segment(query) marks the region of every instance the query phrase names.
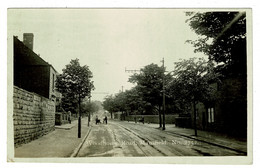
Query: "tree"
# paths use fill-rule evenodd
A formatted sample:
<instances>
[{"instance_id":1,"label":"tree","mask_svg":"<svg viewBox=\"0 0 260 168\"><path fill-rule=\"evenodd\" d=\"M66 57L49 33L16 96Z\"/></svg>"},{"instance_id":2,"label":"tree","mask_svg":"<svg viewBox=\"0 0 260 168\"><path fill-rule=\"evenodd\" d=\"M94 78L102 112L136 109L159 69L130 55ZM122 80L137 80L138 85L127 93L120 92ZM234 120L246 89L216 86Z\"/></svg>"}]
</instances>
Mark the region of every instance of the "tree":
<instances>
[{"instance_id":1,"label":"tree","mask_svg":"<svg viewBox=\"0 0 260 168\"><path fill-rule=\"evenodd\" d=\"M116 111L127 112L128 112L131 114L137 114L137 112L141 114L148 106L148 105L150 105L143 101L141 96L135 86L133 88L129 90L125 90L125 92L121 92L113 96L114 95L107 96L104 101L102 105L103 105L104 109L110 112L112 118L112 113Z\"/></svg>"},{"instance_id":2,"label":"tree","mask_svg":"<svg viewBox=\"0 0 260 168\"><path fill-rule=\"evenodd\" d=\"M129 110L131 114L136 114L137 112L141 114L142 114L142 113L145 109L145 103L142 99L141 95L138 91L136 87L131 88L133 89L127 90L124 92L126 99L126 110ZM147 113L148 114L150 114L148 110Z\"/></svg>"},{"instance_id":3,"label":"tree","mask_svg":"<svg viewBox=\"0 0 260 168\"><path fill-rule=\"evenodd\" d=\"M216 81L218 79L219 75L219 74L214 72L214 64L210 61L206 61L205 59L201 58L190 58L192 59L184 60L179 61L181 62L177 62L175 63L174 78L174 82L170 86L174 89L172 94L175 95L174 94L178 95L178 99L187 101L188 102L192 103L194 116L194 124L195 136L197 136L196 119L196 105L199 101L203 102L215 99L214 98L214 89L210 86L210 82Z\"/></svg>"},{"instance_id":4,"label":"tree","mask_svg":"<svg viewBox=\"0 0 260 168\"><path fill-rule=\"evenodd\" d=\"M97 111L101 109L100 108L98 104L96 103L98 102L86 102L81 104L81 109L83 114L92 114Z\"/></svg>"},{"instance_id":5,"label":"tree","mask_svg":"<svg viewBox=\"0 0 260 168\"><path fill-rule=\"evenodd\" d=\"M187 21L194 32L199 35L199 39L194 41L188 40L195 48L195 52L202 52L209 56L209 60L214 60L218 65L216 70L224 75L235 75L239 74L245 75L246 73L247 58L246 55L246 12L209 12L201 13L187 12L186 15L190 17Z\"/></svg>"},{"instance_id":6,"label":"tree","mask_svg":"<svg viewBox=\"0 0 260 168\"><path fill-rule=\"evenodd\" d=\"M64 111L69 111L74 114L77 114L78 110L77 111L78 107L78 101L72 97L70 97L68 96L64 93L61 100L62 103L61 104L62 109L66 110Z\"/></svg>"},{"instance_id":7,"label":"tree","mask_svg":"<svg viewBox=\"0 0 260 168\"><path fill-rule=\"evenodd\" d=\"M113 95L108 95L110 96L105 97L105 99L102 104L104 109L108 111L109 113L110 111L111 116L111 120L113 117L113 112L117 111L117 108L115 104L116 104L115 101L115 100Z\"/></svg>"},{"instance_id":8,"label":"tree","mask_svg":"<svg viewBox=\"0 0 260 168\"><path fill-rule=\"evenodd\" d=\"M129 82L137 84L136 88L138 92L142 98L142 102L143 101L150 104L155 108L156 108L159 114L159 126L162 127L161 110L162 105L163 101L162 102L163 90L163 81L165 77L166 83L171 79L171 75L164 75L165 69L164 67L160 67L156 64L150 64L141 69L139 74L135 74L133 75L129 78Z\"/></svg>"},{"instance_id":9,"label":"tree","mask_svg":"<svg viewBox=\"0 0 260 168\"><path fill-rule=\"evenodd\" d=\"M227 127L232 129L231 125L235 126L235 128L241 128L239 132L247 132L241 130L246 130L247 94L247 62L246 19L246 12L215 12L197 13L191 12L186 15L190 17L187 21L192 29L199 36L199 40L189 41L195 48L195 52L202 52L209 56L209 60L216 61L217 65L214 71L222 74L221 80L223 84L218 92L220 95L219 100L221 103L221 108L223 112L227 112L224 119ZM231 81L237 81L235 85L230 84ZM229 81L228 83L224 81Z\"/></svg>"},{"instance_id":10,"label":"tree","mask_svg":"<svg viewBox=\"0 0 260 168\"><path fill-rule=\"evenodd\" d=\"M189 99L185 99L187 98L183 95L186 95L188 91L184 86L179 84L178 80L175 78L173 78L171 82L170 82L166 88L169 98L168 102L169 101L171 102L172 110L176 113L187 113L191 108L191 103Z\"/></svg>"},{"instance_id":11,"label":"tree","mask_svg":"<svg viewBox=\"0 0 260 168\"><path fill-rule=\"evenodd\" d=\"M67 98L67 100L70 100L77 101L79 112L78 110L79 115L78 126L78 136L80 139L81 135L81 112L80 108L81 106L81 102L86 96L90 96L91 90L95 89L94 88L93 81L91 81L92 76L93 77L92 73L86 65L82 66L80 66L79 59L75 59L70 61L70 64L66 65L66 68L62 69L63 73L57 76L56 85L57 88L59 92L61 92L63 96Z\"/></svg>"}]
</instances>

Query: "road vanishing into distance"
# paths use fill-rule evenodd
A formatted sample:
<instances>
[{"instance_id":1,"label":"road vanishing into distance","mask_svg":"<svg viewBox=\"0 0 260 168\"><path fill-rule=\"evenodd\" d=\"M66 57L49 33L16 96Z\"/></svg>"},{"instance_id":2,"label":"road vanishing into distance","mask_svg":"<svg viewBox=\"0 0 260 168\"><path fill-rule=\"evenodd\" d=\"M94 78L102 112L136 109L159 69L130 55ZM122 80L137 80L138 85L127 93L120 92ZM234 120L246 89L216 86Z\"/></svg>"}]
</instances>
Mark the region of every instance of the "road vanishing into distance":
<instances>
[{"instance_id":1,"label":"road vanishing into distance","mask_svg":"<svg viewBox=\"0 0 260 168\"><path fill-rule=\"evenodd\" d=\"M92 124L91 130L88 135L76 156L79 157L109 157L113 156L118 157L125 157L168 156L231 156L244 155L243 153L212 144L187 137L160 130L160 129L151 127L146 124L123 121L109 120L107 124Z\"/></svg>"}]
</instances>

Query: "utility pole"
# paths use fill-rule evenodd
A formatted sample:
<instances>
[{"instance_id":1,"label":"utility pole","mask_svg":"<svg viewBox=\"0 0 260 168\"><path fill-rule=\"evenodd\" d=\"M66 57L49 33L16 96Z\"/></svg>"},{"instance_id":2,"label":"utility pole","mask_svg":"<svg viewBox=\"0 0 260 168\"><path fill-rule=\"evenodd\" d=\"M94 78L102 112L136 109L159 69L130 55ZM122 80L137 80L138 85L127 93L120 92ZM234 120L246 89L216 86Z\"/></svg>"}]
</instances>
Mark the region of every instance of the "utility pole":
<instances>
[{"instance_id":1,"label":"utility pole","mask_svg":"<svg viewBox=\"0 0 260 168\"><path fill-rule=\"evenodd\" d=\"M163 65L163 126L162 130L165 130L165 81L164 66L164 57L162 61Z\"/></svg>"},{"instance_id":2,"label":"utility pole","mask_svg":"<svg viewBox=\"0 0 260 168\"><path fill-rule=\"evenodd\" d=\"M90 124L90 119L91 115L91 113L90 115L91 111L89 111L88 118L88 128ZM91 94L89 97L89 103L92 103L91 102ZM90 104L90 105L91 105L92 104Z\"/></svg>"},{"instance_id":3,"label":"utility pole","mask_svg":"<svg viewBox=\"0 0 260 168\"><path fill-rule=\"evenodd\" d=\"M78 96L78 107L79 111L78 122L78 138L81 138L81 112L80 103L81 99L80 98L80 93Z\"/></svg>"}]
</instances>

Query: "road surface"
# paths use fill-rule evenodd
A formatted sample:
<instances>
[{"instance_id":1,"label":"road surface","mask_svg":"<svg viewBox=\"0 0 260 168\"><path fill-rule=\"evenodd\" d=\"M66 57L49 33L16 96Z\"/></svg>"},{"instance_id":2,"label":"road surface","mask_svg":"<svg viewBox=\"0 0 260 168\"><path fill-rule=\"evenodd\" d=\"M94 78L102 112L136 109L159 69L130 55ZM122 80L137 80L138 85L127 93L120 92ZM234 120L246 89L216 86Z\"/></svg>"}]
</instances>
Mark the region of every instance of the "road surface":
<instances>
[{"instance_id":1,"label":"road surface","mask_svg":"<svg viewBox=\"0 0 260 168\"><path fill-rule=\"evenodd\" d=\"M242 155L242 154L232 150L224 148L200 141L195 140L190 138L181 136L167 132L144 125L140 123L132 123L116 121L112 121L110 120L107 125L105 124L92 125L91 131L80 149L76 157L105 157L116 156L121 157L125 156L128 157L135 156L133 157L152 156L231 156Z\"/></svg>"}]
</instances>

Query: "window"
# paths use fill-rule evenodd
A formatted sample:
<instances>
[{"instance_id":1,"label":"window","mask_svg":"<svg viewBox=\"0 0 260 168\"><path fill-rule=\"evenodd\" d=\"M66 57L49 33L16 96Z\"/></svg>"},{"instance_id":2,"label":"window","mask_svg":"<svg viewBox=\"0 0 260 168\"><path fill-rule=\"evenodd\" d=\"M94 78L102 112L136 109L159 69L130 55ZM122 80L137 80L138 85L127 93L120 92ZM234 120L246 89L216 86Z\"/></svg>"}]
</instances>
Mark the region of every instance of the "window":
<instances>
[{"instance_id":1,"label":"window","mask_svg":"<svg viewBox=\"0 0 260 168\"><path fill-rule=\"evenodd\" d=\"M212 107L213 108L209 108L207 109L208 113L208 123L213 123L214 121L214 108Z\"/></svg>"}]
</instances>

